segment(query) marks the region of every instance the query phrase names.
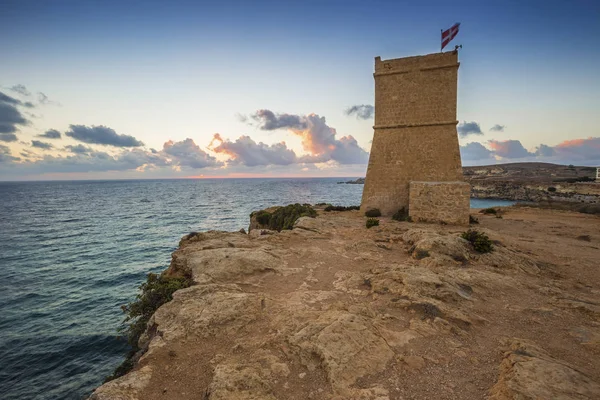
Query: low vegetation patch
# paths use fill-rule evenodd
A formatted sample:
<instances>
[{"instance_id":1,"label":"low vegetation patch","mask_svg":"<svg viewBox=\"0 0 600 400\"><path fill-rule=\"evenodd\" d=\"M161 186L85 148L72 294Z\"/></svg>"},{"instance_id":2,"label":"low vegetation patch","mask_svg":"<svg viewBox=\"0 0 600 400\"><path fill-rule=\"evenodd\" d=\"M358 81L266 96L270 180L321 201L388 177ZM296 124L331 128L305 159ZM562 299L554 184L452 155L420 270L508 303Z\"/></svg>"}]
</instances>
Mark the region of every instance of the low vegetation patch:
<instances>
[{"instance_id":1,"label":"low vegetation patch","mask_svg":"<svg viewBox=\"0 0 600 400\"><path fill-rule=\"evenodd\" d=\"M368 218L366 221L366 228L370 228L375 226L379 226L379 220L376 218Z\"/></svg>"},{"instance_id":2,"label":"low vegetation patch","mask_svg":"<svg viewBox=\"0 0 600 400\"><path fill-rule=\"evenodd\" d=\"M548 187L547 190L549 192L555 192L557 191L556 187Z\"/></svg>"},{"instance_id":3,"label":"low vegetation patch","mask_svg":"<svg viewBox=\"0 0 600 400\"><path fill-rule=\"evenodd\" d=\"M269 212L262 210L260 211L258 211L255 215L257 222L262 225L268 225L270 221L271 217L271 215Z\"/></svg>"},{"instance_id":4,"label":"low vegetation patch","mask_svg":"<svg viewBox=\"0 0 600 400\"><path fill-rule=\"evenodd\" d=\"M589 182L594 182L596 178L585 176L581 176L583 177L568 178L564 178L554 179L553 182L558 183L563 183L561 182L568 183Z\"/></svg>"},{"instance_id":5,"label":"low vegetation patch","mask_svg":"<svg viewBox=\"0 0 600 400\"><path fill-rule=\"evenodd\" d=\"M564 201L539 201L541 202L529 203L517 203L515 207L529 207L547 209L551 209L576 212L596 215L600 215L600 204L593 204L576 202Z\"/></svg>"},{"instance_id":6,"label":"low vegetation patch","mask_svg":"<svg viewBox=\"0 0 600 400\"><path fill-rule=\"evenodd\" d=\"M497 214L498 211L494 208L487 208L482 210L481 209L480 213L485 214Z\"/></svg>"},{"instance_id":7,"label":"low vegetation patch","mask_svg":"<svg viewBox=\"0 0 600 400\"><path fill-rule=\"evenodd\" d=\"M476 230L469 229L468 231L462 233L461 237L466 240L469 241L475 250L480 253L488 253L493 251L493 246L492 242L487 235Z\"/></svg>"},{"instance_id":8,"label":"low vegetation patch","mask_svg":"<svg viewBox=\"0 0 600 400\"><path fill-rule=\"evenodd\" d=\"M397 212L393 214L392 219L398 221L403 221L412 222L412 218L409 216L408 211L405 207L400 208Z\"/></svg>"},{"instance_id":9,"label":"low vegetation patch","mask_svg":"<svg viewBox=\"0 0 600 400\"><path fill-rule=\"evenodd\" d=\"M285 230L291 230L293 227L295 222L301 217L307 216L314 218L317 214L315 210L308 204L301 204L297 203L278 208L272 212L270 212L263 210L251 213L250 217L255 217L257 221L260 225L268 227L268 229L280 231Z\"/></svg>"},{"instance_id":10,"label":"low vegetation patch","mask_svg":"<svg viewBox=\"0 0 600 400\"><path fill-rule=\"evenodd\" d=\"M430 253L426 250L419 249L414 253L414 257L418 260L420 260L424 258L430 257Z\"/></svg>"},{"instance_id":11,"label":"low vegetation patch","mask_svg":"<svg viewBox=\"0 0 600 400\"><path fill-rule=\"evenodd\" d=\"M365 212L365 216L372 218L379 217L381 216L381 214L380 210L375 208L376 209L370 209Z\"/></svg>"},{"instance_id":12,"label":"low vegetation patch","mask_svg":"<svg viewBox=\"0 0 600 400\"><path fill-rule=\"evenodd\" d=\"M106 382L124 375L132 369L135 364L135 359L146 350L139 347L139 340L141 336L146 330L148 322L156 310L164 304L172 300L174 292L180 289L187 288L193 284L191 273L187 272L182 276L171 276L159 275L152 273L148 274L147 279L139 288L140 290L135 300L127 305L121 307L126 316L123 327L118 331L122 336L126 337L131 349L123 363L117 367L113 374L107 377L104 382Z\"/></svg>"},{"instance_id":13,"label":"low vegetation patch","mask_svg":"<svg viewBox=\"0 0 600 400\"><path fill-rule=\"evenodd\" d=\"M329 206L325 207L324 211L328 212L333 211L345 211L360 210L360 206L339 206L327 205Z\"/></svg>"}]
</instances>

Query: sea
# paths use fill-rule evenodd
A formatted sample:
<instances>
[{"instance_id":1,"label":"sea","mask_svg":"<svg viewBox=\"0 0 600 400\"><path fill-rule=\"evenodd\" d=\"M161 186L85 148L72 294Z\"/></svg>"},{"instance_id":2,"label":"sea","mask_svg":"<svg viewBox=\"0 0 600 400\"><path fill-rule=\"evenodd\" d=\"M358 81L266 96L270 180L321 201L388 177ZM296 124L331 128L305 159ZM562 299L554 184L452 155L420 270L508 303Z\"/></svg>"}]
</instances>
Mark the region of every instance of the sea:
<instances>
[{"instance_id":1,"label":"sea","mask_svg":"<svg viewBox=\"0 0 600 400\"><path fill-rule=\"evenodd\" d=\"M171 255L182 236L192 231L218 230L237 231L248 226L250 212L274 205L326 202L337 205L356 205L360 203L363 185L337 183L357 177L348 178L152 180L20 182L0 182L0 398L6 400L21 399L84 399L120 364L128 350L127 344L117 334L124 317L120 307L135 299L139 286L150 272L159 272L168 267ZM493 200L472 200L472 208L508 205L513 203Z\"/></svg>"}]
</instances>

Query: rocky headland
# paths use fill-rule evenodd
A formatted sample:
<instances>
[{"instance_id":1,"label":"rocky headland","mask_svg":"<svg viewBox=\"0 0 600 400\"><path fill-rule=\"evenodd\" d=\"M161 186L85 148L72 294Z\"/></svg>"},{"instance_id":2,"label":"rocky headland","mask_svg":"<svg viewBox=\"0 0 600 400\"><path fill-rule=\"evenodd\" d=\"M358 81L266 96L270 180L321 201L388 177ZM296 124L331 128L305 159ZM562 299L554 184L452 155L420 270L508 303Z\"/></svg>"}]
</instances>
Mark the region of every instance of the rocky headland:
<instances>
[{"instance_id":1,"label":"rocky headland","mask_svg":"<svg viewBox=\"0 0 600 400\"><path fill-rule=\"evenodd\" d=\"M317 215L299 217L291 230L276 231L265 229L255 219L249 233L212 231L190 234L182 239L165 274L187 274L194 285L174 292L173 299L160 307L149 320L139 347L147 350L130 372L99 387L90 399L204 399L208 400L265 399L350 399L373 400L402 399L600 399L600 217L571 212L525 208L508 208L495 215L472 213L480 222L471 227L490 236L494 251L481 254L461 235L468 227L402 222L381 218L380 225L367 230L364 215L355 210L326 212L317 206Z\"/></svg>"}]
</instances>

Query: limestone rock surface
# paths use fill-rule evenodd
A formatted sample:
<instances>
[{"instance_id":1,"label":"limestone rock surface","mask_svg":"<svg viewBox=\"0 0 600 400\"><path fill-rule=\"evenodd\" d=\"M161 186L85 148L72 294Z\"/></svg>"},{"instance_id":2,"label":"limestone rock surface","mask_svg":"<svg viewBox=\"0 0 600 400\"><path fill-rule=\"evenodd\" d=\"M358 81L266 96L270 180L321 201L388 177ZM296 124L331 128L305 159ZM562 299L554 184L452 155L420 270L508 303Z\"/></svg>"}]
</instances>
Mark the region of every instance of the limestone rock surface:
<instances>
[{"instance_id":1,"label":"limestone rock surface","mask_svg":"<svg viewBox=\"0 0 600 400\"><path fill-rule=\"evenodd\" d=\"M367 230L360 211L320 212L317 218L299 218L292 230L277 232L254 229L249 233L210 231L184 236L167 272L190 270L195 284L174 294L174 299L156 310L141 341L149 348L129 374L100 386L92 396L93 400L201 399L205 400L246 399L388 400L399 399L600 399L600 348L597 344L600 334L598 249L600 242L597 227L600 220L564 212L559 217L545 210L509 209L501 219L482 217L478 228L495 241L495 252L479 255L460 235L464 228L441 225L400 222L382 217L380 226ZM580 235L589 235L590 241L576 240Z\"/></svg>"}]
</instances>

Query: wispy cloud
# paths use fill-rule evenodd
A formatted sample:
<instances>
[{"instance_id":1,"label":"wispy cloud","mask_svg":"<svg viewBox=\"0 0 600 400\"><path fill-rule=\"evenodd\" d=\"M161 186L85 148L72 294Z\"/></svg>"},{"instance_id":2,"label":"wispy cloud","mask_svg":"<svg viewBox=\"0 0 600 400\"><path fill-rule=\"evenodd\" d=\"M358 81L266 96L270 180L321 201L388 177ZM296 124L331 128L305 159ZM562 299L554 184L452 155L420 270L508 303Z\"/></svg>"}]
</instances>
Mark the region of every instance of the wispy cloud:
<instances>
[{"instance_id":1,"label":"wispy cloud","mask_svg":"<svg viewBox=\"0 0 600 400\"><path fill-rule=\"evenodd\" d=\"M0 163L7 163L17 161L21 160L19 159L21 158L12 156L11 151L9 147L4 145L0 145Z\"/></svg>"},{"instance_id":2,"label":"wispy cloud","mask_svg":"<svg viewBox=\"0 0 600 400\"><path fill-rule=\"evenodd\" d=\"M40 104L45 105L54 105L58 106L62 105L58 102L53 100L50 100L48 96L42 92L38 92L37 95L37 99Z\"/></svg>"},{"instance_id":3,"label":"wispy cloud","mask_svg":"<svg viewBox=\"0 0 600 400\"><path fill-rule=\"evenodd\" d=\"M33 147L34 147L46 150L49 149L53 148L53 145L49 143L36 140L32 140L31 145Z\"/></svg>"},{"instance_id":4,"label":"wispy cloud","mask_svg":"<svg viewBox=\"0 0 600 400\"><path fill-rule=\"evenodd\" d=\"M79 144L77 145L68 145L64 147L64 150L71 151L69 152L80 154L88 154L93 152L95 150L90 147Z\"/></svg>"},{"instance_id":5,"label":"wispy cloud","mask_svg":"<svg viewBox=\"0 0 600 400\"><path fill-rule=\"evenodd\" d=\"M19 84L18 84L8 88L11 90L24 96L30 96L31 94L31 92L27 89L25 85Z\"/></svg>"},{"instance_id":6,"label":"wispy cloud","mask_svg":"<svg viewBox=\"0 0 600 400\"><path fill-rule=\"evenodd\" d=\"M60 139L61 137L61 133L57 130L53 129L49 129L44 133L36 136L49 139Z\"/></svg>"},{"instance_id":7,"label":"wispy cloud","mask_svg":"<svg viewBox=\"0 0 600 400\"><path fill-rule=\"evenodd\" d=\"M375 109L373 105L367 105L363 104L361 105L355 105L348 108L344 111L345 115L350 116L355 115L357 119L367 120L373 118Z\"/></svg>"}]
</instances>

